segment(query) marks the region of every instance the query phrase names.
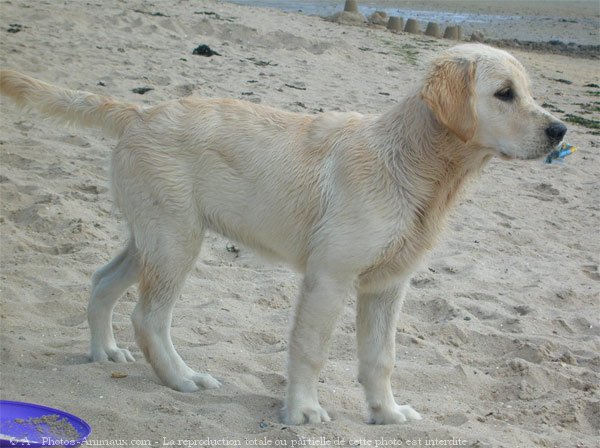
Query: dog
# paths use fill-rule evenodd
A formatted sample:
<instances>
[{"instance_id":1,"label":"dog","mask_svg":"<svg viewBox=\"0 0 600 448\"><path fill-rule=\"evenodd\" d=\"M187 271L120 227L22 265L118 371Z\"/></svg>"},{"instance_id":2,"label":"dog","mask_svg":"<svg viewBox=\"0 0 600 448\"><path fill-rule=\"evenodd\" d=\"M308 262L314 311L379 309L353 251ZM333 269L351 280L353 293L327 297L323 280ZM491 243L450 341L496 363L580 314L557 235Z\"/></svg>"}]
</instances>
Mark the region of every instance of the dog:
<instances>
[{"instance_id":1,"label":"dog","mask_svg":"<svg viewBox=\"0 0 600 448\"><path fill-rule=\"evenodd\" d=\"M534 102L525 68L509 53L480 44L465 44L446 50L434 59L419 88L382 115L330 112L308 116L232 99L184 98L149 107L126 104L96 94L59 88L10 70L0 72L0 92L19 104L76 125L98 127L119 140L112 155L111 184L114 200L129 224L129 243L114 259L94 273L88 310L92 361L134 361L130 352L117 346L112 329L112 309L127 287L139 283L139 300L131 316L137 344L163 384L182 392L221 386L211 375L190 369L175 350L170 335L172 308L197 257L206 230L213 230L262 254L288 263L304 274L290 334L287 383L282 418L287 425L330 421L317 396L318 375L326 360L335 320L341 313L347 294L357 295L358 379L363 386L372 424L391 424L422 418L410 405L397 405L390 383L394 362L396 322L410 276L439 235L446 217L466 182L478 174L493 155L506 159L540 159L561 142L568 128Z\"/></svg>"}]
</instances>

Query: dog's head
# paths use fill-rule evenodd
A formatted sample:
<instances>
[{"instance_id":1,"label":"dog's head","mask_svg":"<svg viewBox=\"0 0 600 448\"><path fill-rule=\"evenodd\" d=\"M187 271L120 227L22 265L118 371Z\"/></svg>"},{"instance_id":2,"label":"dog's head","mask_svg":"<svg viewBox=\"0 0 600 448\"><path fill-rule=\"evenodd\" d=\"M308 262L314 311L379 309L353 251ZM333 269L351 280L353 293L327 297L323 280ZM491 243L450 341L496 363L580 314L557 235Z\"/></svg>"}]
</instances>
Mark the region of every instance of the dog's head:
<instances>
[{"instance_id":1,"label":"dog's head","mask_svg":"<svg viewBox=\"0 0 600 448\"><path fill-rule=\"evenodd\" d=\"M423 85L421 96L440 124L444 126L464 142L468 142L506 158L531 159L542 157L556 147L562 140L567 130L563 123L536 104L531 94L529 78L523 66L509 53L482 44L465 44L450 49L435 59Z\"/></svg>"}]
</instances>

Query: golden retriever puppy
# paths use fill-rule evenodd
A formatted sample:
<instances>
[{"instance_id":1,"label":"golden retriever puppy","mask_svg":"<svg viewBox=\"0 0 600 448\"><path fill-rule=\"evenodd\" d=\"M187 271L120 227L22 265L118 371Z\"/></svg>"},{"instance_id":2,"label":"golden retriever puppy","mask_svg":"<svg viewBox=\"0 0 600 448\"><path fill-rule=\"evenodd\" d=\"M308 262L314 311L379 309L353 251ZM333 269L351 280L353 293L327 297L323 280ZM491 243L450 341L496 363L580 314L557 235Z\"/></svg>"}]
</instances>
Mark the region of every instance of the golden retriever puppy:
<instances>
[{"instance_id":1,"label":"golden retriever puppy","mask_svg":"<svg viewBox=\"0 0 600 448\"><path fill-rule=\"evenodd\" d=\"M525 68L509 53L483 45L468 44L452 48L436 57L418 90L381 115L330 112L314 115L297 114L232 99L184 98L145 108L89 93L58 88L13 71L1 71L0 92L21 104L77 125L99 127L119 140L112 156L111 185L115 200L130 226L129 242L120 254L94 274L88 311L92 361L134 361L129 351L118 347L112 332L112 310L119 297L131 284L139 283L139 299L132 316L137 343L159 378L170 388L188 392L221 386L212 376L190 369L176 351L170 338L171 310L197 257L205 233L209 228L273 258L285 261L305 274L290 333L288 376L283 418L288 425L329 421L328 413L321 407L317 394L318 375L326 360L334 325L348 294L357 294L358 378L364 388L373 423L386 424L421 418L409 405L397 405L390 382L395 355L396 321L410 276L440 232L447 215L465 181L478 173L491 157L534 159L544 156L562 140L567 127L534 102Z\"/></svg>"}]
</instances>

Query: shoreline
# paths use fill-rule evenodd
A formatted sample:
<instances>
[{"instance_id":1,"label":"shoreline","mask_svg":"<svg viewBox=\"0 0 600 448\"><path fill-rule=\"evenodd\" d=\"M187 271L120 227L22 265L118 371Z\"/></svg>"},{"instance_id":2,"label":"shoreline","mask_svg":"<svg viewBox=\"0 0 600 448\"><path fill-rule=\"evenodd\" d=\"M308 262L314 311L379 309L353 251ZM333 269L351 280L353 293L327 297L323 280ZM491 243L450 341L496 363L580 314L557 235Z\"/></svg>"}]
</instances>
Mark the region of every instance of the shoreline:
<instances>
[{"instance_id":1,"label":"shoreline","mask_svg":"<svg viewBox=\"0 0 600 448\"><path fill-rule=\"evenodd\" d=\"M584 45L571 43L567 43L560 41L524 41L516 39L486 39L483 43L501 48L514 49L519 50L530 51L538 53L546 53L557 54L579 58L583 58L587 59L596 60L600 59L600 45Z\"/></svg>"},{"instance_id":2,"label":"shoreline","mask_svg":"<svg viewBox=\"0 0 600 448\"><path fill-rule=\"evenodd\" d=\"M409 0L358 1L359 11L367 17L375 11L383 11L390 15L403 17L405 21L409 18L419 20L423 31L429 21L438 22L443 29L449 25L459 25L463 27L464 34L467 39L476 29L482 31L487 38L494 41L506 41L507 35L526 46L533 46L525 43L550 43L558 40L565 45L565 50L578 48L577 53L591 54L600 51L600 32L599 25L600 13L596 2L584 0L571 2L558 0L536 0L529 2L519 2L515 0L481 1L468 0L432 1L420 2ZM282 10L289 13L299 12L309 16L314 15L325 18L343 10L344 0L332 0L320 1L310 0L289 2L278 0L234 0L229 3ZM555 52L556 48L549 47L550 51ZM521 48L517 45L511 47Z\"/></svg>"}]
</instances>

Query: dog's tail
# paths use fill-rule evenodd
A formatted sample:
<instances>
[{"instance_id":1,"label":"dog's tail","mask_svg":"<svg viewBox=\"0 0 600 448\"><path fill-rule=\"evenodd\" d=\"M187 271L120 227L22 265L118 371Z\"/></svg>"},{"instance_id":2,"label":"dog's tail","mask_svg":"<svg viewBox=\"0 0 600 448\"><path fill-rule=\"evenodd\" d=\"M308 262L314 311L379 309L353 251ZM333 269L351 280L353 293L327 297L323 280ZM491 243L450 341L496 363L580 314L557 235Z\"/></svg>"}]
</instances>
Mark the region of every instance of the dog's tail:
<instances>
[{"instance_id":1,"label":"dog's tail","mask_svg":"<svg viewBox=\"0 0 600 448\"><path fill-rule=\"evenodd\" d=\"M120 137L131 123L138 120L140 116L140 108L135 105L122 103L110 98L83 91L70 90L54 86L12 70L0 70L0 93L13 99L17 105L27 108L33 108L52 118L56 118L73 125L100 128L112 136Z\"/></svg>"}]
</instances>

